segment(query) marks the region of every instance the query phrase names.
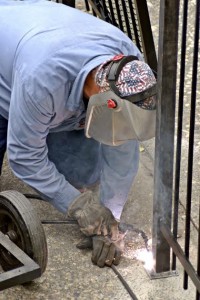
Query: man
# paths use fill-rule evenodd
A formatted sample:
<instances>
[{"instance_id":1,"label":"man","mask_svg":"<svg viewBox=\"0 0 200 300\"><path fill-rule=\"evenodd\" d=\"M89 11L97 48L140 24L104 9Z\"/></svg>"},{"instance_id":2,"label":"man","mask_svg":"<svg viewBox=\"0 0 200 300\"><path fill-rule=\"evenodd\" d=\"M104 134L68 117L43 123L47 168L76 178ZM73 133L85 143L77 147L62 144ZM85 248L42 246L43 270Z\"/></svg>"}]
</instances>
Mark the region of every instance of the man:
<instances>
[{"instance_id":1,"label":"man","mask_svg":"<svg viewBox=\"0 0 200 300\"><path fill-rule=\"evenodd\" d=\"M0 0L0 41L1 45L0 78L0 160L1 166L6 148L9 163L15 175L35 189L58 210L77 220L81 230L87 237L92 237L93 247L92 261L99 266L118 264L122 253L123 235L119 231L118 225L123 208L138 168L138 136L136 127L143 128L143 123L133 115L137 109L145 110L154 108L154 91L133 100L124 100L120 98L138 95L155 86L155 79L151 70L144 62L139 51L128 37L115 27L92 16L61 4L44 1L8 1ZM100 186L99 198L87 189L93 189L96 184ZM118 67L118 63L124 59L124 64ZM130 102L137 102L137 108ZM146 126L142 136L146 131Z\"/></svg>"}]
</instances>

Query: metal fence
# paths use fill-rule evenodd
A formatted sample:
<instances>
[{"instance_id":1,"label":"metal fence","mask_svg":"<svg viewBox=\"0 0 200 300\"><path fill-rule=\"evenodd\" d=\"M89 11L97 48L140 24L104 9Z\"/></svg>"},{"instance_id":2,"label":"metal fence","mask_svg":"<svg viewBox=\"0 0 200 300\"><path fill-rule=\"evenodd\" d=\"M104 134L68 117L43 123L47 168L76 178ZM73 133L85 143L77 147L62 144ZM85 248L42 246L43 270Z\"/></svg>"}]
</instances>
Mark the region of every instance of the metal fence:
<instances>
[{"instance_id":1,"label":"metal fence","mask_svg":"<svg viewBox=\"0 0 200 300\"><path fill-rule=\"evenodd\" d=\"M152 251L156 263L152 278L171 276L176 269L176 257L180 261L184 269L184 289L188 288L188 275L197 288L196 299L200 299L200 240L199 227L200 223L199 212L199 193L200 145L200 87L198 75L200 73L198 65L199 53L199 32L200 0L189 1L187 0L160 0L158 63L158 93L157 124L155 146L153 221L153 242ZM88 3L93 10L93 14L118 27L130 37L144 54L146 60L153 69L157 70L157 62L147 4L145 0L120 1L112 0L87 0L85 6L89 9ZM196 249L190 262L190 252L191 231L196 237ZM178 243L178 231L183 227L182 245ZM179 217L182 210L182 218ZM192 232L191 225L194 229Z\"/></svg>"},{"instance_id":2,"label":"metal fence","mask_svg":"<svg viewBox=\"0 0 200 300\"><path fill-rule=\"evenodd\" d=\"M147 1L135 0L136 1L130 0L125 1L123 0L85 0L86 8L89 9L89 5L90 3L94 15L99 17L108 22L116 26L128 35L133 41L144 55L145 59L154 71L158 70L157 69L157 61L155 49L151 27L147 4Z\"/></svg>"},{"instance_id":3,"label":"metal fence","mask_svg":"<svg viewBox=\"0 0 200 300\"><path fill-rule=\"evenodd\" d=\"M200 299L200 282L199 278L200 272L200 264L199 257L200 253L199 226L199 201L198 186L194 183L199 180L198 154L199 152L199 93L198 74L200 74L198 66L199 52L199 27L200 5L199 0L190 2L186 1L167 1L162 0L160 7L160 22L158 68L158 102L155 165L154 207L153 242L153 251L156 262L156 272L159 273L176 269L176 256L184 267L184 289L188 288L188 275L191 279L197 288L197 294L196 299ZM195 263L191 264L190 257L191 225L196 229L196 268ZM181 208L185 210L184 221L184 244L180 245L177 241L178 235L178 227L181 226L180 213ZM171 248L174 250L171 259ZM190 26L187 24L190 19Z\"/></svg>"}]
</instances>

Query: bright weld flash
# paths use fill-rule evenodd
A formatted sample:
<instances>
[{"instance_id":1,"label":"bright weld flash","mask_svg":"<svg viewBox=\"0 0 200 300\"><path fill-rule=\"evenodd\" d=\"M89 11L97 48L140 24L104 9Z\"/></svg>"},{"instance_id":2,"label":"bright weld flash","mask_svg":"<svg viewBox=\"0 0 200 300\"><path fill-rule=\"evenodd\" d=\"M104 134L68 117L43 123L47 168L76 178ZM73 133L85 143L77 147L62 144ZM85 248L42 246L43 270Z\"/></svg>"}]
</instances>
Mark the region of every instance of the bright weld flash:
<instances>
[{"instance_id":1,"label":"bright weld flash","mask_svg":"<svg viewBox=\"0 0 200 300\"><path fill-rule=\"evenodd\" d=\"M141 249L137 250L135 255L136 259L138 259L140 261L144 263L144 268L148 271L152 271L154 268L155 264L155 260L153 259L153 255L151 251L147 251L147 249Z\"/></svg>"}]
</instances>

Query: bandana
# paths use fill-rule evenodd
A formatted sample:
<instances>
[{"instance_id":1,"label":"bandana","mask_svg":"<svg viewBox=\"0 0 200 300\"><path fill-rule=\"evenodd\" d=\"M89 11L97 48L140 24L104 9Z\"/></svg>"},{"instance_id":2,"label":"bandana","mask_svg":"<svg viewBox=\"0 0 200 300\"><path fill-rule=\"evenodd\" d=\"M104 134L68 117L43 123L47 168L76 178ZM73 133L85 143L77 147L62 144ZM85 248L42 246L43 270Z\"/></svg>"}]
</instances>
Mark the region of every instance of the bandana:
<instances>
[{"instance_id":1,"label":"bandana","mask_svg":"<svg viewBox=\"0 0 200 300\"><path fill-rule=\"evenodd\" d=\"M156 84L156 80L154 75L152 71L148 65L142 61L136 60L127 63L122 69L120 73L116 82L116 86L120 93L121 97L124 97L139 93L151 87ZM99 66L96 73L95 78L96 83L100 88L100 92L110 91L110 86L107 79L107 76L112 58ZM150 110L155 109L156 103L155 95L144 100L139 101L135 104L141 108Z\"/></svg>"}]
</instances>

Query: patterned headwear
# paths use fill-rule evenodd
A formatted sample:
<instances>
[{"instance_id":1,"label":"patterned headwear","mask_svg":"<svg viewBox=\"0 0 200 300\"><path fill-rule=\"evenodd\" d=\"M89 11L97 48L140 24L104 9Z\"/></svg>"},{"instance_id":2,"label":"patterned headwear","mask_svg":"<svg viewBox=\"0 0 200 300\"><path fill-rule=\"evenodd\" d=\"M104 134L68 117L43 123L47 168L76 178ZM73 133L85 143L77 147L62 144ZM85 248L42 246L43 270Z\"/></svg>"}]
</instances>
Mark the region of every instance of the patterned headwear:
<instances>
[{"instance_id":1,"label":"patterned headwear","mask_svg":"<svg viewBox=\"0 0 200 300\"><path fill-rule=\"evenodd\" d=\"M129 96L135 94L139 93L153 86L156 82L155 76L149 66L145 62L137 60L132 61L127 63L122 69L120 73L116 82L116 86L120 93L121 97ZM96 84L100 87L100 92L104 92L110 90L110 86L107 79L107 76L112 59L101 64L97 70L95 77ZM149 109L147 110L155 109L156 101L154 95L144 100L139 101L135 104L144 109Z\"/></svg>"}]
</instances>

